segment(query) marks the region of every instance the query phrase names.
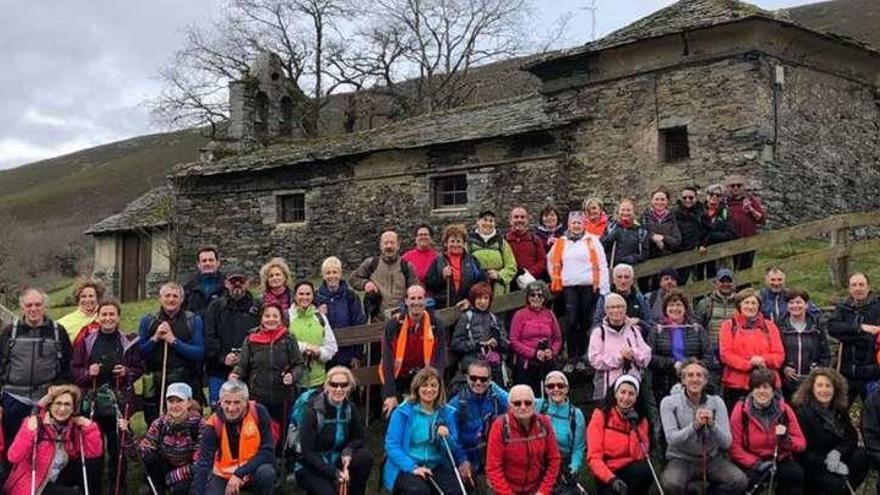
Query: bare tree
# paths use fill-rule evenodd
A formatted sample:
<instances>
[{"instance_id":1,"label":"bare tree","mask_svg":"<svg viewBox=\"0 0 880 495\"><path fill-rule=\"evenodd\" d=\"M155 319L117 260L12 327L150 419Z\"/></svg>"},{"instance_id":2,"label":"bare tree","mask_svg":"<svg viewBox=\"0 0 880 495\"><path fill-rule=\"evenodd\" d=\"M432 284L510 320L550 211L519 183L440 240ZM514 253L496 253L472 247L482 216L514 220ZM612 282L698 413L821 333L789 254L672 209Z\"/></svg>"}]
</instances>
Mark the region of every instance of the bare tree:
<instances>
[{"instance_id":1,"label":"bare tree","mask_svg":"<svg viewBox=\"0 0 880 495\"><path fill-rule=\"evenodd\" d=\"M475 66L521 54L528 45L523 30L524 20L530 6L529 0L376 0L371 28L361 31L365 47L361 53L349 60L352 68L371 78L378 90L392 97L404 116L454 107L467 100L474 89L468 85L468 75Z\"/></svg>"},{"instance_id":2,"label":"bare tree","mask_svg":"<svg viewBox=\"0 0 880 495\"><path fill-rule=\"evenodd\" d=\"M260 52L270 51L280 55L286 77L295 84L293 100L305 102L299 124L304 135L317 134L320 107L326 104L327 97L347 85L357 88L360 84L340 72L341 65L334 61L343 56L345 44L339 25L349 21L356 12L350 0L229 0L223 17L206 28L188 27L185 44L158 73L165 89L152 103L154 114L159 120L173 127L209 125L213 136L219 124L227 120L229 115L227 85L229 81L242 78Z\"/></svg>"}]
</instances>

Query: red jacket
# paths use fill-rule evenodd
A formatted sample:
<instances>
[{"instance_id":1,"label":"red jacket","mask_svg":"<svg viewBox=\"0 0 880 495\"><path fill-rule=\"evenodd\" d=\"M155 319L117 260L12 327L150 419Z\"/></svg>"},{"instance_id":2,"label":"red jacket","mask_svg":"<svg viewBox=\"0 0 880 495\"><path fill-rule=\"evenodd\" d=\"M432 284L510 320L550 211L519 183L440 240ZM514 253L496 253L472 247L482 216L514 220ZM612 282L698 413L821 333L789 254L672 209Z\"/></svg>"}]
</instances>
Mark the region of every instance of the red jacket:
<instances>
[{"instance_id":1,"label":"red jacket","mask_svg":"<svg viewBox=\"0 0 880 495\"><path fill-rule=\"evenodd\" d=\"M760 227L766 222L766 210L758 197L750 194L739 198L729 197L726 202L730 215L731 224L738 237L747 237L755 235ZM754 214L759 214L760 218L756 220Z\"/></svg>"},{"instance_id":2,"label":"red jacket","mask_svg":"<svg viewBox=\"0 0 880 495\"><path fill-rule=\"evenodd\" d=\"M543 241L531 232L518 233L508 229L505 236L505 239L511 247L518 267L528 270L536 279L540 279L546 275L546 250Z\"/></svg>"},{"instance_id":3,"label":"red jacket","mask_svg":"<svg viewBox=\"0 0 880 495\"><path fill-rule=\"evenodd\" d=\"M785 424L789 430L781 440L778 453L779 459L790 457L793 453L802 452L806 447L806 440L802 432L795 413L781 398L773 400L778 400L780 412L770 423L766 429L759 419L753 417L750 411L750 406L744 409L744 405L751 405L751 396L745 400L741 400L735 405L730 420L732 442L729 450L732 461L744 469L750 469L759 461L772 459L776 440L775 429L777 424ZM744 441L746 434L743 430L743 414L747 415L747 422L748 448ZM786 420L780 421L784 415Z\"/></svg>"},{"instance_id":4,"label":"red jacket","mask_svg":"<svg viewBox=\"0 0 880 495\"><path fill-rule=\"evenodd\" d=\"M749 374L753 368L750 361L753 356L758 355L764 358L765 366L776 373L776 387L780 386L781 382L778 371L784 362L785 352L778 327L772 320L766 319L760 314L756 315L754 328L746 328L746 318L738 311L732 318L723 322L719 333L719 345L720 357L723 367L722 384L727 388L743 390L749 390Z\"/></svg>"},{"instance_id":5,"label":"red jacket","mask_svg":"<svg viewBox=\"0 0 880 495\"><path fill-rule=\"evenodd\" d=\"M545 415L536 414L533 418L528 432L523 431L512 412L495 419L489 431L486 470L488 482L494 493L498 495L532 495L539 492L544 495L550 495L555 483L560 467L561 459L551 422ZM535 457L539 455L543 458L539 462Z\"/></svg>"},{"instance_id":6,"label":"red jacket","mask_svg":"<svg viewBox=\"0 0 880 495\"><path fill-rule=\"evenodd\" d=\"M12 471L3 487L3 493L10 495L31 495L31 462L35 437L35 432L28 429L26 417L8 450L8 459L12 466ZM36 484L38 488L42 486L46 480L55 451L54 430L52 426L40 425L38 430L41 434L37 445L36 466ZM96 422L92 422L83 430L84 452L87 459L99 458L103 452L102 437ZM63 438L63 446L71 461L80 458L80 450L78 428L68 427L65 431ZM38 414L43 415L45 410L41 408ZM53 430L51 437L47 429Z\"/></svg>"},{"instance_id":7,"label":"red jacket","mask_svg":"<svg viewBox=\"0 0 880 495\"><path fill-rule=\"evenodd\" d=\"M634 462L642 460L646 458L639 444L640 439L646 451L650 449L648 422L646 418L642 418L639 423L637 433L630 422L625 419L617 408L613 408L607 418L603 409L597 408L593 413L587 429L587 461L590 469L596 478L604 484L608 484L615 476L615 472Z\"/></svg>"}]
</instances>

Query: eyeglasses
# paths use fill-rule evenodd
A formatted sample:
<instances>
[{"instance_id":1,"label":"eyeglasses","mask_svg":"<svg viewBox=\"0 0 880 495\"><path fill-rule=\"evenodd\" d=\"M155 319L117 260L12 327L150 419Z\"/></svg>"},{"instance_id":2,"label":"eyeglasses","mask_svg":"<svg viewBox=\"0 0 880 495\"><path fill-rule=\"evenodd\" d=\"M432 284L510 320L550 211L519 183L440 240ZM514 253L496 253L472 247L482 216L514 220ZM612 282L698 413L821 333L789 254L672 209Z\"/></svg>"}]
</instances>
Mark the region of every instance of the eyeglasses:
<instances>
[{"instance_id":1,"label":"eyeglasses","mask_svg":"<svg viewBox=\"0 0 880 495\"><path fill-rule=\"evenodd\" d=\"M708 195L711 197L718 197L722 196L722 193L720 192L710 192Z\"/></svg>"},{"instance_id":2,"label":"eyeglasses","mask_svg":"<svg viewBox=\"0 0 880 495\"><path fill-rule=\"evenodd\" d=\"M563 390L567 389L567 385L563 383L548 383L544 385L547 390L553 390L558 389Z\"/></svg>"},{"instance_id":3,"label":"eyeglasses","mask_svg":"<svg viewBox=\"0 0 880 495\"><path fill-rule=\"evenodd\" d=\"M328 382L328 387L338 389L345 389L349 387L350 383L348 382Z\"/></svg>"},{"instance_id":4,"label":"eyeglasses","mask_svg":"<svg viewBox=\"0 0 880 495\"><path fill-rule=\"evenodd\" d=\"M544 295L541 293L532 293L527 296L530 298L535 297L544 299Z\"/></svg>"},{"instance_id":5,"label":"eyeglasses","mask_svg":"<svg viewBox=\"0 0 880 495\"><path fill-rule=\"evenodd\" d=\"M681 196L682 200L694 200L695 198L695 196L687 195L688 196L683 195Z\"/></svg>"},{"instance_id":6,"label":"eyeglasses","mask_svg":"<svg viewBox=\"0 0 880 495\"><path fill-rule=\"evenodd\" d=\"M490 379L490 377L486 376L469 375L469 379L474 382L487 383Z\"/></svg>"},{"instance_id":7,"label":"eyeglasses","mask_svg":"<svg viewBox=\"0 0 880 495\"><path fill-rule=\"evenodd\" d=\"M739 188L743 187L743 184L730 184L729 187L732 188Z\"/></svg>"},{"instance_id":8,"label":"eyeglasses","mask_svg":"<svg viewBox=\"0 0 880 495\"><path fill-rule=\"evenodd\" d=\"M516 400L510 402L512 406L517 407L531 407L534 403L534 401L530 400Z\"/></svg>"}]
</instances>

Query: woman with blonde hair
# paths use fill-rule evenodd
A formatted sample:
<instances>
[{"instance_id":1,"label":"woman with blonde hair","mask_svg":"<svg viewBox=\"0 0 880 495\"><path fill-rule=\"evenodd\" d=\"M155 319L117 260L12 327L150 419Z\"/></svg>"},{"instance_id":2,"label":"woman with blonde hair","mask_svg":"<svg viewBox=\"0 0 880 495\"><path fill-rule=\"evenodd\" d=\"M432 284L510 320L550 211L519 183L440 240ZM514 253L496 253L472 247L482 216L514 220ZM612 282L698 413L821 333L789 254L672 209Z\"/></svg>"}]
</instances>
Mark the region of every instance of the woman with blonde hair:
<instances>
[{"instance_id":1,"label":"woman with blonde hair","mask_svg":"<svg viewBox=\"0 0 880 495\"><path fill-rule=\"evenodd\" d=\"M263 293L263 304L274 303L278 303L282 307L283 313L287 313L288 310L293 303L293 299L290 290L291 274L289 266L283 257L273 257L260 268L260 287Z\"/></svg>"},{"instance_id":2,"label":"woman with blonde hair","mask_svg":"<svg viewBox=\"0 0 880 495\"><path fill-rule=\"evenodd\" d=\"M300 455L295 466L295 474L298 485L310 495L336 495L338 485L347 484L351 495L363 495L366 491L366 486L373 463L371 453L365 448L365 432L356 406L350 399L351 391L356 388L355 378L348 368L334 365L327 373L322 389L309 397L300 431Z\"/></svg>"},{"instance_id":3,"label":"woman with blonde hair","mask_svg":"<svg viewBox=\"0 0 880 495\"><path fill-rule=\"evenodd\" d=\"M327 319L331 328L337 333L341 328L344 333L346 328L366 324L366 318L360 298L344 279L341 260L334 256L324 259L321 268L323 281L316 291L314 298L314 304L317 308ZM327 366L340 365L355 368L359 367L364 361L362 346L350 346L340 347Z\"/></svg>"},{"instance_id":4,"label":"woman with blonde hair","mask_svg":"<svg viewBox=\"0 0 880 495\"><path fill-rule=\"evenodd\" d=\"M600 237L605 233L609 218L604 209L604 202L600 199L596 197L586 198L583 204L583 208L585 215L584 227L587 233Z\"/></svg>"},{"instance_id":5,"label":"woman with blonde hair","mask_svg":"<svg viewBox=\"0 0 880 495\"><path fill-rule=\"evenodd\" d=\"M470 465L458 443L457 427L453 414L454 410L446 402L442 377L434 367L420 369L411 382L409 398L392 412L385 440L385 449L387 456L383 471L384 486L393 494L412 494L431 493L432 484L440 488L444 494L463 495L455 472L456 466L462 478L471 479ZM456 465L452 465L453 458Z\"/></svg>"},{"instance_id":6,"label":"woman with blonde hair","mask_svg":"<svg viewBox=\"0 0 880 495\"><path fill-rule=\"evenodd\" d=\"M3 493L10 495L25 495L35 493L46 495L63 495L80 493L75 487L83 488L87 483L90 493L98 493L100 482L100 464L92 461L101 458L103 451L101 434L96 423L83 416L74 416L74 412L79 410L81 395L76 385L58 385L49 387L48 393L39 401L36 414L32 415L23 423L9 449L7 458L12 466L12 470L3 488Z\"/></svg>"}]
</instances>

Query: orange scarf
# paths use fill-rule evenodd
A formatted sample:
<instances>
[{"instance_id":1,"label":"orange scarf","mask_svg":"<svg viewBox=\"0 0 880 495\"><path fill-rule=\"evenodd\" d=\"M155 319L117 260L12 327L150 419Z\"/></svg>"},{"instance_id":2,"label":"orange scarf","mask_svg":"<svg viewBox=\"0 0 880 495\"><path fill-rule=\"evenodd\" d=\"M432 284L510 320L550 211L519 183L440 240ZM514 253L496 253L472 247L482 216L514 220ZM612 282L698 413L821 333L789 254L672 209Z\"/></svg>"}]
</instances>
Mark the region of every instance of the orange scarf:
<instances>
[{"instance_id":1,"label":"orange scarf","mask_svg":"<svg viewBox=\"0 0 880 495\"><path fill-rule=\"evenodd\" d=\"M401 371L407 344L408 335L411 325L411 321L408 314L404 318L396 340L396 345L394 351L393 376L396 380ZM433 358L435 340L431 323L430 318L426 310L422 316L421 326L424 332L423 345L423 353L425 366L429 366ZM384 371L382 362L380 362L379 371L379 376L382 383L385 383Z\"/></svg>"},{"instance_id":2,"label":"orange scarf","mask_svg":"<svg viewBox=\"0 0 880 495\"><path fill-rule=\"evenodd\" d=\"M565 247L565 240L560 240L563 242L557 242L553 244L551 255L551 291L555 293L559 293L563 291L562 276L563 254ZM582 240L586 242L589 253L591 266L592 284L594 291L599 290L600 278L599 261L598 254L595 248L593 237L585 234Z\"/></svg>"}]
</instances>

